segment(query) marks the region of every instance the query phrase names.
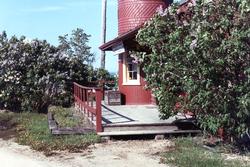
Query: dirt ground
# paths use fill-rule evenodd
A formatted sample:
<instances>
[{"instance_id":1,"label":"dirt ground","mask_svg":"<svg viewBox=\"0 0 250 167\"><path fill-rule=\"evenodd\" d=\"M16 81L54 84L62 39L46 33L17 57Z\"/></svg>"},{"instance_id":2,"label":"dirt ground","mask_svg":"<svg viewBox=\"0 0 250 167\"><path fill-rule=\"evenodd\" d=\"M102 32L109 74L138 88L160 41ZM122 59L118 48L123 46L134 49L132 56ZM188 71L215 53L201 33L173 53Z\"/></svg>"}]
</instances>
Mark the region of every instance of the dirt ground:
<instances>
[{"instance_id":1,"label":"dirt ground","mask_svg":"<svg viewBox=\"0 0 250 167\"><path fill-rule=\"evenodd\" d=\"M0 157L1 167L18 167L22 166L29 167L119 167L161 167L166 167L167 165L161 163L161 160L159 154L173 147L173 143L167 140L162 140L154 141L156 140L144 141L110 141L106 143L96 144L92 146L87 150L83 152L79 153L71 153L65 152L56 154L56 155L49 157L44 156L43 154L32 150L29 147L16 144L13 139L7 140L0 139Z\"/></svg>"},{"instance_id":2,"label":"dirt ground","mask_svg":"<svg viewBox=\"0 0 250 167\"><path fill-rule=\"evenodd\" d=\"M174 145L171 141L167 140L146 140L114 141L110 141L96 144L91 146L86 150L80 153L59 152L52 156L46 157L43 153L32 150L28 146L24 146L20 145L15 142L15 137L16 133L14 125L13 125L8 121L6 122L0 122L0 167L67 167L142 167L166 167L166 165L161 162L160 154L172 148Z\"/></svg>"}]
</instances>

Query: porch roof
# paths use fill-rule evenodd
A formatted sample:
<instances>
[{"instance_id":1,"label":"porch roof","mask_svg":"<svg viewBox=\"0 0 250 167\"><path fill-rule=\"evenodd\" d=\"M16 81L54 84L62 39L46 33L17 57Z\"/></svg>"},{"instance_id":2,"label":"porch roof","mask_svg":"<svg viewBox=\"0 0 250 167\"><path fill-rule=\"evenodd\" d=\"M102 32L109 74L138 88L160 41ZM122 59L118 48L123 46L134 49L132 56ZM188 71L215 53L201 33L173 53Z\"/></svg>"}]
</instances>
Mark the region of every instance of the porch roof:
<instances>
[{"instance_id":1,"label":"porch roof","mask_svg":"<svg viewBox=\"0 0 250 167\"><path fill-rule=\"evenodd\" d=\"M136 28L131 30L126 33L121 35L110 41L109 41L106 43L100 46L99 49L101 49L103 51L112 51L112 47L120 43L121 42L123 42L129 40L134 39L137 33L142 26L141 24L140 26L136 27Z\"/></svg>"}]
</instances>

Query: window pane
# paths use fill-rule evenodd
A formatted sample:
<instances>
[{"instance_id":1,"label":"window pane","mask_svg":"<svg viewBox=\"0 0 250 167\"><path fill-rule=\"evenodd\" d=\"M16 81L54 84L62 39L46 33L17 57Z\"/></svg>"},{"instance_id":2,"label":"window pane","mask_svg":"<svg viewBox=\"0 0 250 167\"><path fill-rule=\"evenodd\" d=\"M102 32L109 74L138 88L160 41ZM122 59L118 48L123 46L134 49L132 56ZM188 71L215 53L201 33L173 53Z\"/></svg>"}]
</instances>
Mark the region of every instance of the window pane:
<instances>
[{"instance_id":1,"label":"window pane","mask_svg":"<svg viewBox=\"0 0 250 167\"><path fill-rule=\"evenodd\" d=\"M127 79L132 80L133 78L133 72L129 72L129 78Z\"/></svg>"},{"instance_id":2,"label":"window pane","mask_svg":"<svg viewBox=\"0 0 250 167\"><path fill-rule=\"evenodd\" d=\"M137 80L137 72L133 72L133 79L136 80Z\"/></svg>"},{"instance_id":3,"label":"window pane","mask_svg":"<svg viewBox=\"0 0 250 167\"><path fill-rule=\"evenodd\" d=\"M128 71L133 71L133 64L128 64Z\"/></svg>"},{"instance_id":4,"label":"window pane","mask_svg":"<svg viewBox=\"0 0 250 167\"><path fill-rule=\"evenodd\" d=\"M127 57L127 61L128 63L132 63L132 62L134 59L130 57Z\"/></svg>"},{"instance_id":5,"label":"window pane","mask_svg":"<svg viewBox=\"0 0 250 167\"><path fill-rule=\"evenodd\" d=\"M132 69L132 71L137 72L137 64L133 64Z\"/></svg>"}]
</instances>

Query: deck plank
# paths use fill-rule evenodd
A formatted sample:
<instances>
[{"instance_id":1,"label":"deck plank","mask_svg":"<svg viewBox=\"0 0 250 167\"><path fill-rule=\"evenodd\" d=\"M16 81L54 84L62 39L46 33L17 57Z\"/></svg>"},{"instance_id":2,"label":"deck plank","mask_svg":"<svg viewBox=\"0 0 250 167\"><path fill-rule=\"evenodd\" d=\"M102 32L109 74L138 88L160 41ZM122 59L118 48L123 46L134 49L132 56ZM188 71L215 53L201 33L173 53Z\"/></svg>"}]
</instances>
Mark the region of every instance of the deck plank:
<instances>
[{"instance_id":1,"label":"deck plank","mask_svg":"<svg viewBox=\"0 0 250 167\"><path fill-rule=\"evenodd\" d=\"M107 132L103 132L97 133L98 135L103 136L121 136L138 135L152 135L169 134L194 134L201 133L201 131L199 130L151 130L139 131L135 130L137 131L119 131Z\"/></svg>"}]
</instances>

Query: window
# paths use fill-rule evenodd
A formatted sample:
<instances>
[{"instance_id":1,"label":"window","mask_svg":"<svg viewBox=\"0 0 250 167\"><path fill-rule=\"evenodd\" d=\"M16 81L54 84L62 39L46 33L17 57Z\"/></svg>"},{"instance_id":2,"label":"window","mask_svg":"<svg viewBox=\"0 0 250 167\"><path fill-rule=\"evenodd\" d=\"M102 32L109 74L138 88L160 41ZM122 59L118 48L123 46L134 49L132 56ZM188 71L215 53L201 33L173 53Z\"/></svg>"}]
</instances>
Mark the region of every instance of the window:
<instances>
[{"instance_id":1,"label":"window","mask_svg":"<svg viewBox=\"0 0 250 167\"><path fill-rule=\"evenodd\" d=\"M123 85L140 85L140 76L139 72L140 74L139 66L132 57L124 55L123 73Z\"/></svg>"},{"instance_id":2,"label":"window","mask_svg":"<svg viewBox=\"0 0 250 167\"><path fill-rule=\"evenodd\" d=\"M137 80L137 71L138 65L133 62L134 60L133 58L129 57L127 59L127 70L128 80Z\"/></svg>"}]
</instances>

